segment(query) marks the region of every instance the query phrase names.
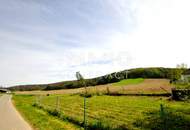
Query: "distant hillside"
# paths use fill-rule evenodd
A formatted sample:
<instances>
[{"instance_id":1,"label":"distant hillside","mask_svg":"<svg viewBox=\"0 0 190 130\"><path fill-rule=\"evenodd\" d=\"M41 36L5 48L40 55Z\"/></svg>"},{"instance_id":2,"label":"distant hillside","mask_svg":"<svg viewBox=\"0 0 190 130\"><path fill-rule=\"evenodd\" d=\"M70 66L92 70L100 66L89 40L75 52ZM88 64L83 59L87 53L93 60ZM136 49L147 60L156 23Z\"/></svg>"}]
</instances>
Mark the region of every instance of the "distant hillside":
<instances>
[{"instance_id":1,"label":"distant hillside","mask_svg":"<svg viewBox=\"0 0 190 130\"><path fill-rule=\"evenodd\" d=\"M124 79L129 78L162 78L166 79L177 80L177 78L180 78L181 73L186 73L187 70L183 71L181 69L173 68L168 68L156 67L154 68L139 68L126 70L118 72L116 72L102 76L90 79L86 79L85 82L87 86L91 86L100 85L117 82ZM23 85L10 87L9 89L13 91L23 91L42 90L50 90L67 89L84 87L84 84L76 80L72 80L74 81L66 81L55 83L50 84L32 85Z\"/></svg>"}]
</instances>

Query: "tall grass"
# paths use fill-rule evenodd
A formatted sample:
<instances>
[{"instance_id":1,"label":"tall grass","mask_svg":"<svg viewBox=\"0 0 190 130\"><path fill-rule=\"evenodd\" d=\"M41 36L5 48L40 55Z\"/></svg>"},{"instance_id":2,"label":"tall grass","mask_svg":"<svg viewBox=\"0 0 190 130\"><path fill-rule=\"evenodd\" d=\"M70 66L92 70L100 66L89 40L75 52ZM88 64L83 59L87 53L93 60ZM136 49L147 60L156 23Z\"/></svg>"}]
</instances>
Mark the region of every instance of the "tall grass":
<instances>
[{"instance_id":1,"label":"tall grass","mask_svg":"<svg viewBox=\"0 0 190 130\"><path fill-rule=\"evenodd\" d=\"M152 121L150 119L149 122L143 122L144 119L149 119L150 115L152 119L155 115L155 117L159 117L160 104L164 104L173 111L183 111L178 114L187 118L190 118L190 114L187 114L190 109L190 104L187 102L169 102L164 98L156 97L158 98L148 97L137 97L133 96L129 97L122 96L118 97L106 96L97 96L91 97L87 99L87 120L89 129L96 129L100 130L107 129L124 129L139 129L142 127L148 127L148 123ZM78 95L65 95L60 97L60 110L64 119L68 119L68 121L74 122L82 126L83 122L83 98ZM50 110L55 110L55 106L56 96L52 95L53 96L46 96L42 98L41 103L43 109ZM174 126L178 129L174 121ZM186 124L189 120L185 120ZM155 124L157 123L155 119Z\"/></svg>"},{"instance_id":2,"label":"tall grass","mask_svg":"<svg viewBox=\"0 0 190 130\"><path fill-rule=\"evenodd\" d=\"M35 103L36 98L35 96L25 95L20 96L18 95L14 95L12 99L17 109L22 115L30 124L35 130L80 130L82 129L78 126L74 124L69 122L66 120L60 120L55 116L53 116L46 111L45 111L42 109L36 108L38 107L33 107L32 104L35 106L34 101ZM54 115L56 115L55 113Z\"/></svg>"}]
</instances>

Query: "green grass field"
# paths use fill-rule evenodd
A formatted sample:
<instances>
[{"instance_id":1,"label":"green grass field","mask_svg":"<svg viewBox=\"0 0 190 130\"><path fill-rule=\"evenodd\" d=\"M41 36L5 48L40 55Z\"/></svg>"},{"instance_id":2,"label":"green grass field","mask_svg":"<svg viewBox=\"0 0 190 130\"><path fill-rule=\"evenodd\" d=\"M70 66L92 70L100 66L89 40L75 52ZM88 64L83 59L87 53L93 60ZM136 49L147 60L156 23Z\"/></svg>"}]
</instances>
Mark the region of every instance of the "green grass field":
<instances>
[{"instance_id":1,"label":"green grass field","mask_svg":"<svg viewBox=\"0 0 190 130\"><path fill-rule=\"evenodd\" d=\"M138 130L143 129L143 130L154 129L162 129L162 127L173 130L183 130L190 129L190 102L183 102L169 101L163 97L158 97L118 96L94 96L87 99L87 122L89 129L96 128L98 127L98 130L105 129L120 129ZM41 130L45 129L52 130L69 127L73 128L77 128L76 126L70 123L61 120L64 119L69 119L67 120L73 122L76 124L81 125L83 121L83 97L76 95L63 95L37 96L29 96L15 95L13 99L18 109L25 117L28 120L32 123L35 128L39 128ZM56 108L59 110L63 118L60 120L55 118L47 114L44 110L53 110ZM31 105L35 102L43 106L43 111ZM163 104L164 110L161 115L160 110L160 104Z\"/></svg>"},{"instance_id":2,"label":"green grass field","mask_svg":"<svg viewBox=\"0 0 190 130\"><path fill-rule=\"evenodd\" d=\"M13 96L13 101L16 107L21 114L30 124L34 129L39 130L74 130L81 129L76 125L74 125L74 124L67 121L60 120L57 118L48 114L47 112L34 107L32 105L34 101L34 96L29 96L25 95L27 96Z\"/></svg>"},{"instance_id":3,"label":"green grass field","mask_svg":"<svg viewBox=\"0 0 190 130\"><path fill-rule=\"evenodd\" d=\"M136 79L131 79L121 80L120 82L114 83L112 84L115 86L124 86L128 85L139 84L143 82L145 80L142 78L138 78Z\"/></svg>"}]
</instances>

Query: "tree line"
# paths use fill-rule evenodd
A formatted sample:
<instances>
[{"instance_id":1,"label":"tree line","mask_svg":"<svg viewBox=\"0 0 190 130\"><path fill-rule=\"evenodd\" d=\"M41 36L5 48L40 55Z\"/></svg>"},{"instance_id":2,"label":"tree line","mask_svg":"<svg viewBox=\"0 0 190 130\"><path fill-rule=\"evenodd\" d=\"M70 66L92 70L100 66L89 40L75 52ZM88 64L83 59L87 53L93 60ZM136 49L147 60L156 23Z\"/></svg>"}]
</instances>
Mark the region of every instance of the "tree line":
<instances>
[{"instance_id":1,"label":"tree line","mask_svg":"<svg viewBox=\"0 0 190 130\"><path fill-rule=\"evenodd\" d=\"M85 86L83 85L90 86L101 85L111 83L118 82L121 80L129 78L159 78L170 79L171 82L173 82L181 78L181 75L186 72L190 70L182 68L167 68L158 67L154 68L139 68L126 70L118 72L116 72L106 75L90 79L85 79L85 84L81 82L76 80L70 81L65 81L51 84L35 85L30 85L14 86L9 88L10 90L15 91L23 91L42 90L52 90L65 89L80 88Z\"/></svg>"}]
</instances>

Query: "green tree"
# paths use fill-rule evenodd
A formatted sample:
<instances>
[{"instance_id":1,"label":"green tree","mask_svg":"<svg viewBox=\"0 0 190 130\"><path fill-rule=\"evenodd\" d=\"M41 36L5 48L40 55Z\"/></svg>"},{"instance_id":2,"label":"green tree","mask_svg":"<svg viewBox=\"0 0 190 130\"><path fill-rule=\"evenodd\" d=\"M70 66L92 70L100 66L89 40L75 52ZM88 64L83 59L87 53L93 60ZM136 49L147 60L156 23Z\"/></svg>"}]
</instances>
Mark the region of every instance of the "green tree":
<instances>
[{"instance_id":1,"label":"green tree","mask_svg":"<svg viewBox=\"0 0 190 130\"><path fill-rule=\"evenodd\" d=\"M182 69L171 69L169 72L169 76L167 77L169 77L171 82L174 82L180 79L183 72Z\"/></svg>"}]
</instances>

